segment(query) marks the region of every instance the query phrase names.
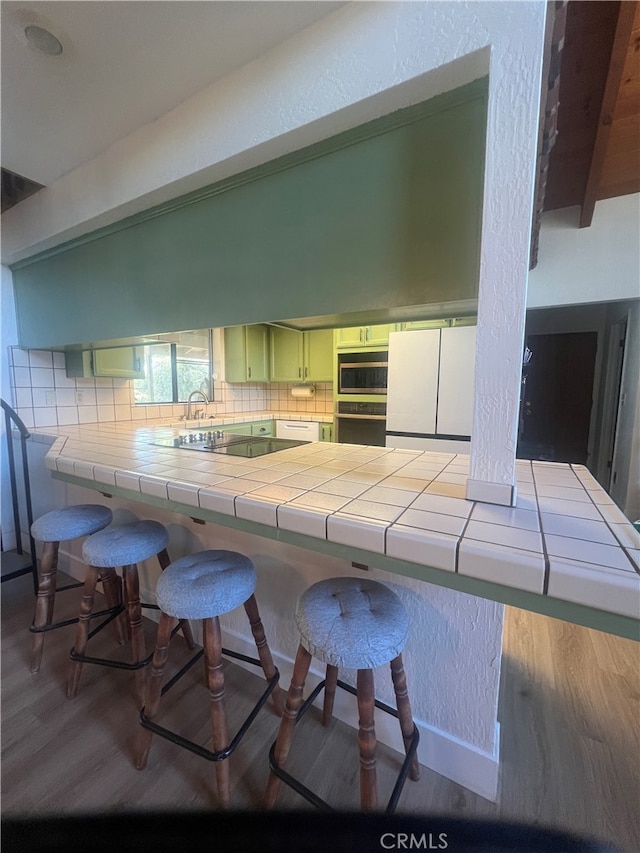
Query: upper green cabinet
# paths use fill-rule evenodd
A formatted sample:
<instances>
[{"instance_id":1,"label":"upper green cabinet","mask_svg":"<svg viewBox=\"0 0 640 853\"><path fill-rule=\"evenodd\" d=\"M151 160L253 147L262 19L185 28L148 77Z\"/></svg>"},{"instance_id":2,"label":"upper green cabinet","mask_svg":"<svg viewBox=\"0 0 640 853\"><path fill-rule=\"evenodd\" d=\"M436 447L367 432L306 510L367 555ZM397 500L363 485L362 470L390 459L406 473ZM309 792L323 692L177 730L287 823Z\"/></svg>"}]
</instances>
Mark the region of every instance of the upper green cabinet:
<instances>
[{"instance_id":1,"label":"upper green cabinet","mask_svg":"<svg viewBox=\"0 0 640 853\"><path fill-rule=\"evenodd\" d=\"M336 349L353 349L357 348L362 349L373 348L381 346L388 346L390 332L397 330L397 324L383 324L377 325L354 327L339 329L335 330L335 343Z\"/></svg>"},{"instance_id":2,"label":"upper green cabinet","mask_svg":"<svg viewBox=\"0 0 640 853\"><path fill-rule=\"evenodd\" d=\"M333 336L332 330L319 330L304 332L273 326L270 330L270 348L271 382L292 382L301 381L328 382L333 380L333 352L332 348Z\"/></svg>"},{"instance_id":3,"label":"upper green cabinet","mask_svg":"<svg viewBox=\"0 0 640 853\"><path fill-rule=\"evenodd\" d=\"M333 380L333 329L304 332L304 364L303 377L305 381L329 382Z\"/></svg>"},{"instance_id":4,"label":"upper green cabinet","mask_svg":"<svg viewBox=\"0 0 640 853\"><path fill-rule=\"evenodd\" d=\"M69 351L65 353L66 376L71 377L106 377L130 379L145 378L144 363L141 349L133 347L118 347L88 351Z\"/></svg>"},{"instance_id":5,"label":"upper green cabinet","mask_svg":"<svg viewBox=\"0 0 640 853\"><path fill-rule=\"evenodd\" d=\"M273 382L294 382L303 380L303 360L304 356L303 333L299 331L272 326L270 330L270 377Z\"/></svg>"},{"instance_id":6,"label":"upper green cabinet","mask_svg":"<svg viewBox=\"0 0 640 853\"><path fill-rule=\"evenodd\" d=\"M224 329L225 363L225 378L227 382L269 382L269 372L268 327L261 324L230 327Z\"/></svg>"}]
</instances>

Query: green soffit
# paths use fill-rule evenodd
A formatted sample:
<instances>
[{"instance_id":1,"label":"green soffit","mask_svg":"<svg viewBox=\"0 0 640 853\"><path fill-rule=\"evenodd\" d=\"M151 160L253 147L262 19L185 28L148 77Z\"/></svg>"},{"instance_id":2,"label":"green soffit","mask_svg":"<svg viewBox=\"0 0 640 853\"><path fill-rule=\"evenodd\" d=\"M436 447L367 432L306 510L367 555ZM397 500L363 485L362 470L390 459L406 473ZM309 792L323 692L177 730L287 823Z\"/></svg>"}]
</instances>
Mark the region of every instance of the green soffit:
<instances>
[{"instance_id":1,"label":"green soffit","mask_svg":"<svg viewBox=\"0 0 640 853\"><path fill-rule=\"evenodd\" d=\"M477 297L486 121L487 81L483 79L389 115L81 237L13 265L20 346L58 348L81 343L197 328L283 320L287 318L370 311L397 313L402 307L467 300Z\"/></svg>"}]
</instances>

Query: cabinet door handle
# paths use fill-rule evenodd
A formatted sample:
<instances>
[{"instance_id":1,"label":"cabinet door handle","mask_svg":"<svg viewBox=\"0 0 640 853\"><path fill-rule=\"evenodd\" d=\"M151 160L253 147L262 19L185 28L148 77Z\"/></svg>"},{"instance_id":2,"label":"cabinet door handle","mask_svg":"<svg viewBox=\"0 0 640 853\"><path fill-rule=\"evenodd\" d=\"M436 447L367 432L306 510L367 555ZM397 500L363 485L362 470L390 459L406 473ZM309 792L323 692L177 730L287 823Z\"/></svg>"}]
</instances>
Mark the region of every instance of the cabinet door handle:
<instances>
[{"instance_id":1,"label":"cabinet door handle","mask_svg":"<svg viewBox=\"0 0 640 853\"><path fill-rule=\"evenodd\" d=\"M368 327L365 327L364 331L365 339L365 343L368 342L369 336L369 331L370 331Z\"/></svg>"},{"instance_id":2,"label":"cabinet door handle","mask_svg":"<svg viewBox=\"0 0 640 853\"><path fill-rule=\"evenodd\" d=\"M249 365L248 370L248 377L251 378L251 368Z\"/></svg>"},{"instance_id":3,"label":"cabinet door handle","mask_svg":"<svg viewBox=\"0 0 640 853\"><path fill-rule=\"evenodd\" d=\"M308 367L305 367L304 374L305 378L309 377L308 376Z\"/></svg>"},{"instance_id":4,"label":"cabinet door handle","mask_svg":"<svg viewBox=\"0 0 640 853\"><path fill-rule=\"evenodd\" d=\"M363 343L364 343L364 330L362 327L360 330L360 342Z\"/></svg>"},{"instance_id":5,"label":"cabinet door handle","mask_svg":"<svg viewBox=\"0 0 640 853\"><path fill-rule=\"evenodd\" d=\"M302 368L300 367L298 369L298 373L300 379L302 376Z\"/></svg>"}]
</instances>

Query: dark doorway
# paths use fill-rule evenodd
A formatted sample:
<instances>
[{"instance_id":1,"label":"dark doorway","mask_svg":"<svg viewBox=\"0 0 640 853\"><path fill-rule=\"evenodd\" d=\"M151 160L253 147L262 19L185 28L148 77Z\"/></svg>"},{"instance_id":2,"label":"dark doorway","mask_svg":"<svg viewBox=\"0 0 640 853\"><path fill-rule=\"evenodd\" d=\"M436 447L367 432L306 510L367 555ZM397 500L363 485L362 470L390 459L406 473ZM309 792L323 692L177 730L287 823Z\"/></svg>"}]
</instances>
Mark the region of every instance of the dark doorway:
<instances>
[{"instance_id":1,"label":"dark doorway","mask_svg":"<svg viewBox=\"0 0 640 853\"><path fill-rule=\"evenodd\" d=\"M587 458L597 339L597 332L529 335L525 344L531 353L530 359L523 369L523 377L517 457L521 458L586 464Z\"/></svg>"}]
</instances>

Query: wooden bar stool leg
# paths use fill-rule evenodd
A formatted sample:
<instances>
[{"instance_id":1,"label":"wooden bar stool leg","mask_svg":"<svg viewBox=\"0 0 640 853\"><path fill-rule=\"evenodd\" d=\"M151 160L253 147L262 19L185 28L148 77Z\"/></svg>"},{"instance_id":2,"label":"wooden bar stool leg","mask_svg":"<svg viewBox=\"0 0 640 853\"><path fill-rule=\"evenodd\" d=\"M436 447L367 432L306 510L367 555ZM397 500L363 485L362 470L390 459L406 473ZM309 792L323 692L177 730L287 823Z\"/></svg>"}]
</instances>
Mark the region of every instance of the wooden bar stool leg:
<instances>
[{"instance_id":1,"label":"wooden bar stool leg","mask_svg":"<svg viewBox=\"0 0 640 853\"><path fill-rule=\"evenodd\" d=\"M150 677L147 684L144 707L145 715L148 719L153 719L157 713L161 696L162 683L169 652L169 646L175 619L165 613L161 613L157 635L154 656L152 661ZM138 737L134 762L136 769L142 770L146 767L151 745L153 733L148 729L141 727Z\"/></svg>"},{"instance_id":2,"label":"wooden bar stool leg","mask_svg":"<svg viewBox=\"0 0 640 853\"><path fill-rule=\"evenodd\" d=\"M108 608L112 609L119 606L122 601L122 584L114 568L102 569L100 574L102 581L105 600ZM127 623L122 614L119 614L113 622L113 627L115 638L119 645L123 645L125 641L125 630L122 625Z\"/></svg>"},{"instance_id":3,"label":"wooden bar stool leg","mask_svg":"<svg viewBox=\"0 0 640 853\"><path fill-rule=\"evenodd\" d=\"M59 542L44 542L40 565L40 575L34 617L33 626L39 628L47 626L52 622L55 599L58 555ZM30 671L35 674L40 669L44 644L45 632L40 632L33 635L32 651Z\"/></svg>"},{"instance_id":4,"label":"wooden bar stool leg","mask_svg":"<svg viewBox=\"0 0 640 853\"><path fill-rule=\"evenodd\" d=\"M303 692L312 657L310 653L300 644L297 653L290 687L288 693L275 747L274 758L278 766L284 767L291 747L297 715L303 700ZM268 809L275 806L279 790L280 779L271 771L265 796L265 804Z\"/></svg>"},{"instance_id":5,"label":"wooden bar stool leg","mask_svg":"<svg viewBox=\"0 0 640 853\"><path fill-rule=\"evenodd\" d=\"M146 655L146 651L142 621L142 613L139 592L139 578L136 564L130 564L123 567L124 586L127 592L127 621L130 629L133 663L143 660ZM140 708L144 703L144 691L146 676L146 667L135 670L136 690Z\"/></svg>"},{"instance_id":6,"label":"wooden bar stool leg","mask_svg":"<svg viewBox=\"0 0 640 853\"><path fill-rule=\"evenodd\" d=\"M390 662L391 673L393 682L400 725L405 747L405 753L408 753L414 730L414 726L407 687L406 677L401 654ZM410 780L417 781L420 777L418 757L415 753L410 766L409 774Z\"/></svg>"},{"instance_id":7,"label":"wooden bar stool leg","mask_svg":"<svg viewBox=\"0 0 640 853\"><path fill-rule=\"evenodd\" d=\"M360 756L360 786L361 808L365 810L374 810L377 806L376 761L375 757L376 741L374 718L375 699L373 671L368 669L359 669L357 673L357 697L359 713L359 732L358 736Z\"/></svg>"},{"instance_id":8,"label":"wooden bar stool leg","mask_svg":"<svg viewBox=\"0 0 640 853\"><path fill-rule=\"evenodd\" d=\"M220 751L228 746L228 733L224 699L225 692L222 655L222 644L219 617L203 619L203 636L204 654L207 670L207 680L211 702L211 716L214 753ZM228 759L215 762L218 795L222 805L226 808L230 803L229 765Z\"/></svg>"},{"instance_id":9,"label":"wooden bar stool leg","mask_svg":"<svg viewBox=\"0 0 640 853\"><path fill-rule=\"evenodd\" d=\"M265 677L269 681L275 676L276 670L266 638L263 625L261 621L255 596L252 594L248 600L243 604L250 623L251 628L258 654ZM273 702L278 715L281 716L284 709L284 699L279 685L276 686L272 694Z\"/></svg>"},{"instance_id":10,"label":"wooden bar stool leg","mask_svg":"<svg viewBox=\"0 0 640 853\"><path fill-rule=\"evenodd\" d=\"M182 626L182 633L188 648L191 650L195 649L196 645L193 636L192 630L188 621L189 620L184 620ZM157 557L162 571L164 571L171 563L167 550L164 549L158 553Z\"/></svg>"},{"instance_id":11,"label":"wooden bar stool leg","mask_svg":"<svg viewBox=\"0 0 640 853\"><path fill-rule=\"evenodd\" d=\"M338 668L328 663L326 668L323 710L322 725L327 726L332 718L338 675Z\"/></svg>"},{"instance_id":12,"label":"wooden bar stool leg","mask_svg":"<svg viewBox=\"0 0 640 853\"><path fill-rule=\"evenodd\" d=\"M85 654L87 644L96 585L98 580L100 570L93 566L88 566L80 606L79 620L77 624L74 650L79 654ZM71 661L67 689L67 696L70 700L77 695L82 668L82 661Z\"/></svg>"}]
</instances>

